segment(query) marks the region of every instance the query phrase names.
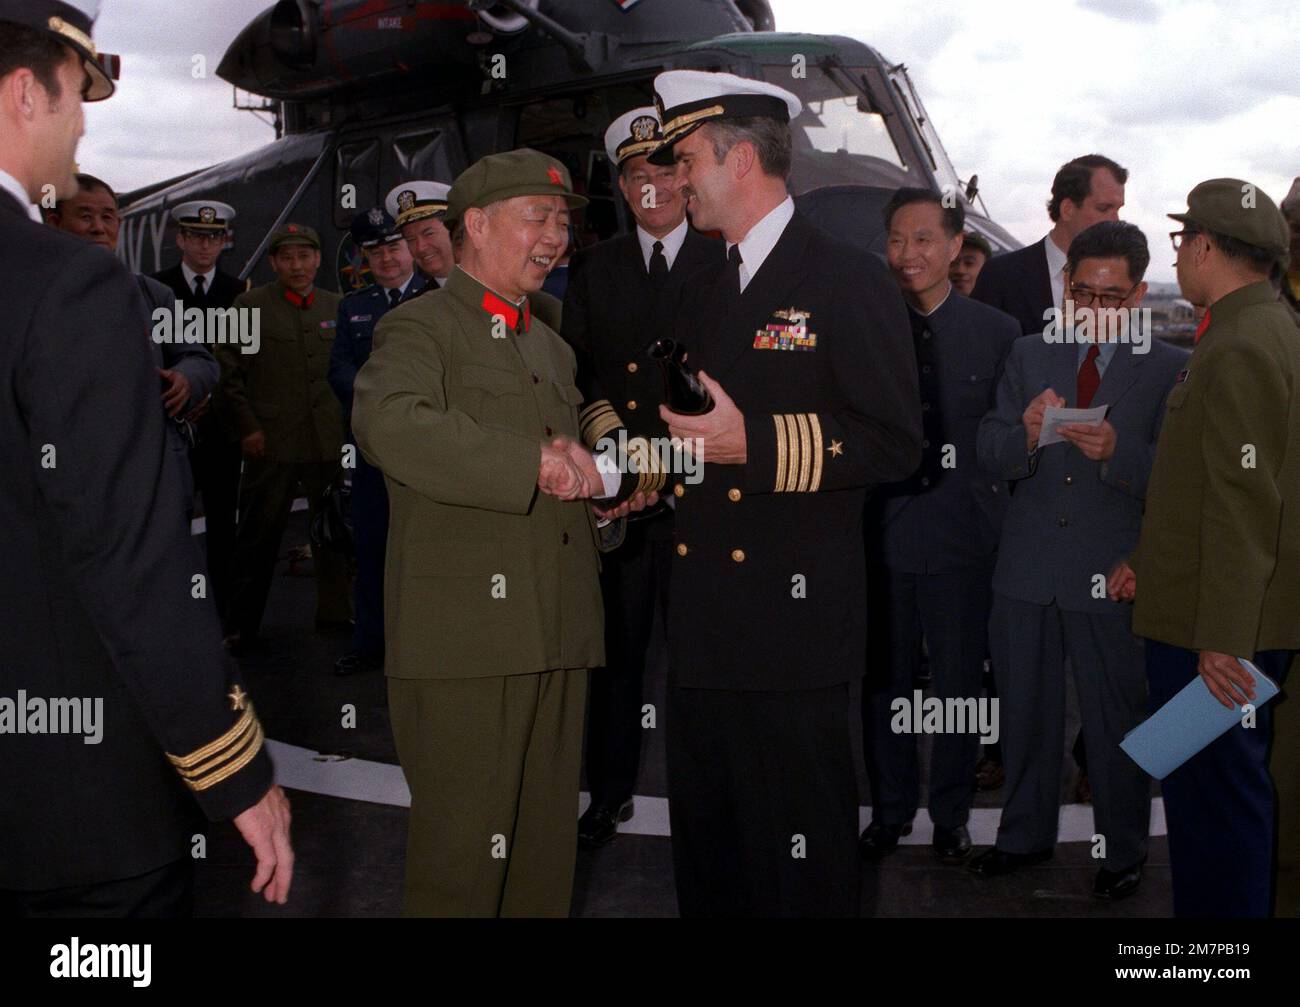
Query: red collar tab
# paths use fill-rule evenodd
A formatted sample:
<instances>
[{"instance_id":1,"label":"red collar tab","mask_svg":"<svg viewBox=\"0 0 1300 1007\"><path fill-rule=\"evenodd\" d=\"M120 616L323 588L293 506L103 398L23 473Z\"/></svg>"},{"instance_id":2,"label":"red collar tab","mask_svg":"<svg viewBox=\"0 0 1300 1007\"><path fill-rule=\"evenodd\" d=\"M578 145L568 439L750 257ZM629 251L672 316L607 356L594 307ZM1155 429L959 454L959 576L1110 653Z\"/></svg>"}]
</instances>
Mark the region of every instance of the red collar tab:
<instances>
[{"instance_id":1,"label":"red collar tab","mask_svg":"<svg viewBox=\"0 0 1300 1007\"><path fill-rule=\"evenodd\" d=\"M481 307L489 315L503 317L511 328L517 332L527 332L531 326L530 303L526 297L523 302L522 319L522 328L520 328L520 310L514 305L489 290L485 290L482 298Z\"/></svg>"},{"instance_id":2,"label":"red collar tab","mask_svg":"<svg viewBox=\"0 0 1300 1007\"><path fill-rule=\"evenodd\" d=\"M283 290L284 297L289 303L302 310L308 310L314 303L316 291L314 288L306 297L300 295L286 287Z\"/></svg>"},{"instance_id":3,"label":"red collar tab","mask_svg":"<svg viewBox=\"0 0 1300 1007\"><path fill-rule=\"evenodd\" d=\"M1207 309L1196 330L1194 336L1194 343L1198 343L1210 325L1210 311Z\"/></svg>"}]
</instances>

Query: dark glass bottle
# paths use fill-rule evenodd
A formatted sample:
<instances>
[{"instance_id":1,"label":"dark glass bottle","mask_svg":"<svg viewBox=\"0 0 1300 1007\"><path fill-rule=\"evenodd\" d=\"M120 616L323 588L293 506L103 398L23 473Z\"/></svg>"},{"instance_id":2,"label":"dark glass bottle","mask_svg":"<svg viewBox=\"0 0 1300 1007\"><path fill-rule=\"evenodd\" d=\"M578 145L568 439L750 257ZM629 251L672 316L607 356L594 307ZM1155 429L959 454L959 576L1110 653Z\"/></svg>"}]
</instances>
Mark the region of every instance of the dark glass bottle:
<instances>
[{"instance_id":1,"label":"dark glass bottle","mask_svg":"<svg viewBox=\"0 0 1300 1007\"><path fill-rule=\"evenodd\" d=\"M699 415L709 412L715 405L709 392L684 362L686 348L671 338L661 338L652 343L648 351L649 356L658 362L663 374L665 403L671 411L683 415Z\"/></svg>"}]
</instances>

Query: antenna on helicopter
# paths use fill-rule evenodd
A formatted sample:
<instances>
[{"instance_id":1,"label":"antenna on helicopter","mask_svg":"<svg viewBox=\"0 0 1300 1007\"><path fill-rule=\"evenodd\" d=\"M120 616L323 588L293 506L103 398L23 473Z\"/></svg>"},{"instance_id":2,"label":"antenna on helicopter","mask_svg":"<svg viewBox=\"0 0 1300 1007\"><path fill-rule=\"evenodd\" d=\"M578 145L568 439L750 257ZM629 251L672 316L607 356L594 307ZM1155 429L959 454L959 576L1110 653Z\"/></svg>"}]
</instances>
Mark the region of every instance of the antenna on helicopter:
<instances>
[{"instance_id":1,"label":"antenna on helicopter","mask_svg":"<svg viewBox=\"0 0 1300 1007\"><path fill-rule=\"evenodd\" d=\"M232 85L232 109L252 112L258 118L274 129L277 141L283 136L282 102L270 99L262 99L260 104L240 103L240 88ZM244 91L248 100L259 97L251 92ZM264 116L268 113L272 116L269 121Z\"/></svg>"}]
</instances>

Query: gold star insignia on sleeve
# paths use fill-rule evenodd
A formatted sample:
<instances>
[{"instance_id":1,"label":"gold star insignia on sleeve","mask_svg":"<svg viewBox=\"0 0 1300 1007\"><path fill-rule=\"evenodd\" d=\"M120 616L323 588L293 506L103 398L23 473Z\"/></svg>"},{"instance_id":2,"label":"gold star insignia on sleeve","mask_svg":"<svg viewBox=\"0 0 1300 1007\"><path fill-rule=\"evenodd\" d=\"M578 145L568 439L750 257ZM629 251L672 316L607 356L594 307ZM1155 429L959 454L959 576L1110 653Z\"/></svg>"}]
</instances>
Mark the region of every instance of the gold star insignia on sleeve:
<instances>
[{"instance_id":1,"label":"gold star insignia on sleeve","mask_svg":"<svg viewBox=\"0 0 1300 1007\"><path fill-rule=\"evenodd\" d=\"M227 696L231 703L231 710L236 711L245 709L248 703L248 699L247 695L237 683L233 689Z\"/></svg>"},{"instance_id":2,"label":"gold star insignia on sleeve","mask_svg":"<svg viewBox=\"0 0 1300 1007\"><path fill-rule=\"evenodd\" d=\"M827 450L834 456L842 456L843 452L842 442L838 440L833 439Z\"/></svg>"}]
</instances>

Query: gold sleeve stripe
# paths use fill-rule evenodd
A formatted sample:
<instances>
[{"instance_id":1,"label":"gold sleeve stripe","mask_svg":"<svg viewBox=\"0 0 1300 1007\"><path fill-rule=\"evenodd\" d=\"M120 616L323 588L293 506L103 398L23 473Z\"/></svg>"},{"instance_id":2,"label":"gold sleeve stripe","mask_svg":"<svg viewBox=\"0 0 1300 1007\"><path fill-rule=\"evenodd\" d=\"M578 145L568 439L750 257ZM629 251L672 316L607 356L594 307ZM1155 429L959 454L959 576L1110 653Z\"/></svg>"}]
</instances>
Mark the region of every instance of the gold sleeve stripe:
<instances>
[{"instance_id":1,"label":"gold sleeve stripe","mask_svg":"<svg viewBox=\"0 0 1300 1007\"><path fill-rule=\"evenodd\" d=\"M661 491L666 483L667 473L661 463L662 460L657 452L653 450L645 437L637 437L628 442L628 462L638 474L638 481L635 492L651 493Z\"/></svg>"},{"instance_id":2,"label":"gold sleeve stripe","mask_svg":"<svg viewBox=\"0 0 1300 1007\"><path fill-rule=\"evenodd\" d=\"M579 418L580 434L584 443L589 447L594 447L596 443L612 431L622 426L622 422L608 400L600 400L583 410Z\"/></svg>"},{"instance_id":3,"label":"gold sleeve stripe","mask_svg":"<svg viewBox=\"0 0 1300 1007\"><path fill-rule=\"evenodd\" d=\"M205 775L230 758L232 754L246 743L248 737L256 732L259 723L255 716L245 720L241 718L245 726L239 736L228 746L200 764L189 767L177 767L177 770L184 779L197 779Z\"/></svg>"},{"instance_id":4,"label":"gold sleeve stripe","mask_svg":"<svg viewBox=\"0 0 1300 1007\"><path fill-rule=\"evenodd\" d=\"M785 428L782 415L776 414L773 416L776 433L776 449L777 455L776 464L775 491L779 493L783 489L788 452Z\"/></svg>"},{"instance_id":5,"label":"gold sleeve stripe","mask_svg":"<svg viewBox=\"0 0 1300 1007\"><path fill-rule=\"evenodd\" d=\"M786 492L792 492L796 490L798 469L801 461L801 455L796 420L794 414L788 414L783 416L787 431L787 439L789 447L789 461L786 471L785 485L781 489Z\"/></svg>"},{"instance_id":6,"label":"gold sleeve stripe","mask_svg":"<svg viewBox=\"0 0 1300 1007\"><path fill-rule=\"evenodd\" d=\"M808 417L812 430L812 444L813 466L811 482L808 488L809 492L815 492L819 491L823 468L823 438L818 413L809 413Z\"/></svg>"},{"instance_id":7,"label":"gold sleeve stripe","mask_svg":"<svg viewBox=\"0 0 1300 1007\"><path fill-rule=\"evenodd\" d=\"M246 766L262 748L264 735L260 723L255 721L255 732L247 747L238 757L218 770L199 780L186 780L187 785L196 792L208 789L226 779Z\"/></svg>"},{"instance_id":8,"label":"gold sleeve stripe","mask_svg":"<svg viewBox=\"0 0 1300 1007\"><path fill-rule=\"evenodd\" d=\"M807 492L812 464L810 438L809 422L806 414L796 414L800 443L800 463L796 488L797 492Z\"/></svg>"},{"instance_id":9,"label":"gold sleeve stripe","mask_svg":"<svg viewBox=\"0 0 1300 1007\"><path fill-rule=\"evenodd\" d=\"M180 770L190 770L209 758L234 746L256 721L251 703L231 728L216 740L184 756L178 756L168 753L169 760Z\"/></svg>"}]
</instances>

